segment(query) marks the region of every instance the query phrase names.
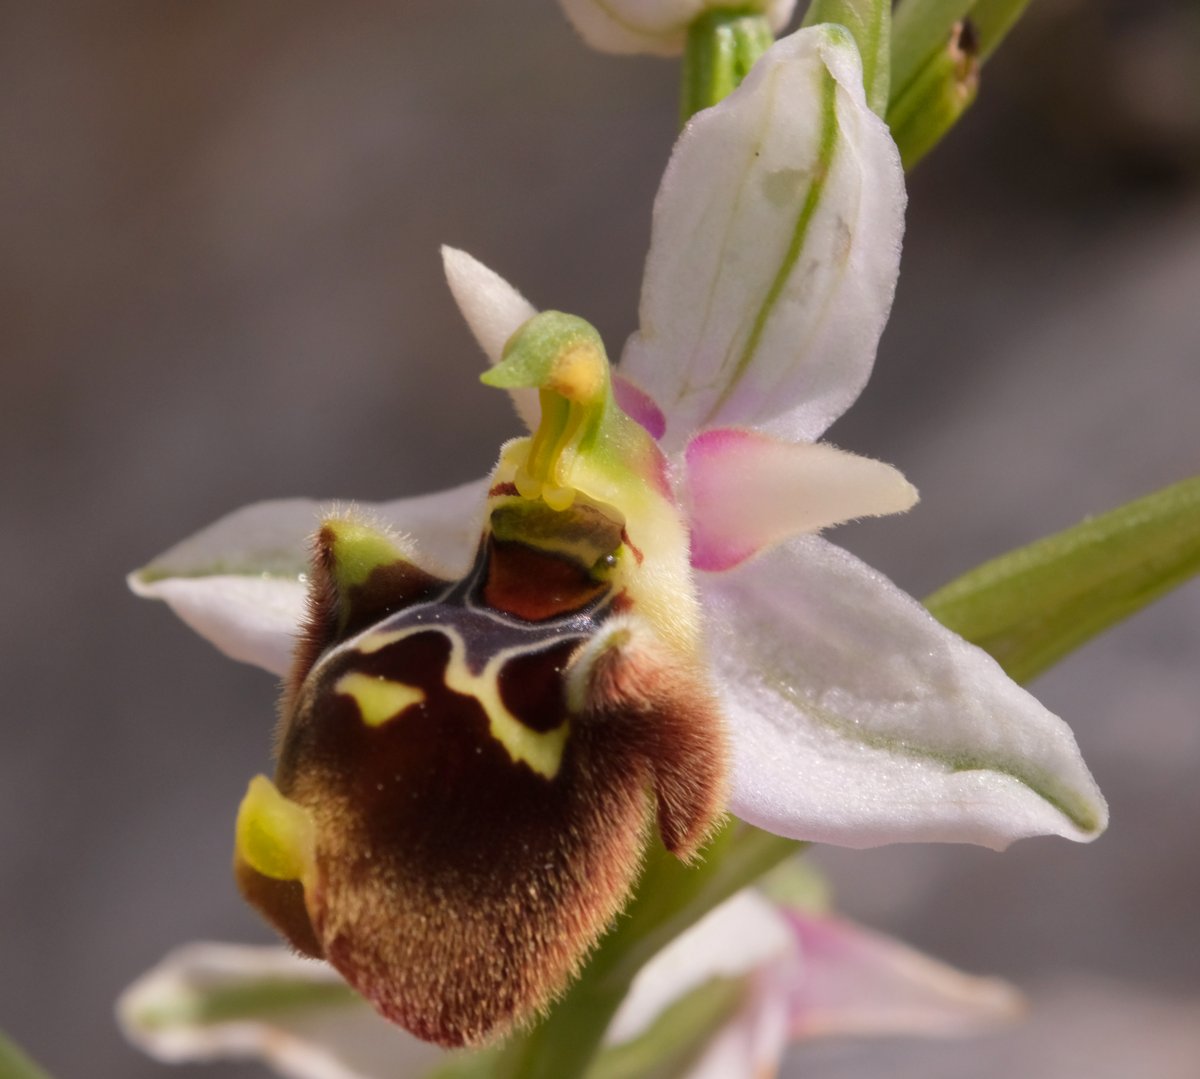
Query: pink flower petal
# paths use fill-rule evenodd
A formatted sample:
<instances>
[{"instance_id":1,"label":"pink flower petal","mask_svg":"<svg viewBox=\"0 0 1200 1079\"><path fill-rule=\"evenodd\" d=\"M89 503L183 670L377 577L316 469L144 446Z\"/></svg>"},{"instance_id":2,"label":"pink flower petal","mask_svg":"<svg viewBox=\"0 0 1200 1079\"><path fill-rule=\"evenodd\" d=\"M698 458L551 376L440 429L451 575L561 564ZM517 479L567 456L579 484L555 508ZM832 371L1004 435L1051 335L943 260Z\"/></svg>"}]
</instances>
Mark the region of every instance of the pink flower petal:
<instances>
[{"instance_id":1,"label":"pink flower petal","mask_svg":"<svg viewBox=\"0 0 1200 1079\"><path fill-rule=\"evenodd\" d=\"M661 411L651 398L629 380L614 372L612 386L615 399L618 405L623 411L637 422L656 440L661 439L665 431L666 421Z\"/></svg>"},{"instance_id":2,"label":"pink flower petal","mask_svg":"<svg viewBox=\"0 0 1200 1079\"><path fill-rule=\"evenodd\" d=\"M693 566L706 571L728 570L759 551L797 534L813 532L854 518L904 512L918 500L916 490L892 466L842 451L823 443L785 443L744 429L717 429L704 432L691 441L686 450L685 500L690 516Z\"/></svg>"},{"instance_id":3,"label":"pink flower petal","mask_svg":"<svg viewBox=\"0 0 1200 1079\"><path fill-rule=\"evenodd\" d=\"M790 1037L797 1040L822 1036L905 1035L941 1036L969 1034L1019 1017L1025 1009L1021 995L1002 980L966 975L893 939L840 919L788 911L786 915L799 940L802 963L791 983L789 998Z\"/></svg>"}]
</instances>

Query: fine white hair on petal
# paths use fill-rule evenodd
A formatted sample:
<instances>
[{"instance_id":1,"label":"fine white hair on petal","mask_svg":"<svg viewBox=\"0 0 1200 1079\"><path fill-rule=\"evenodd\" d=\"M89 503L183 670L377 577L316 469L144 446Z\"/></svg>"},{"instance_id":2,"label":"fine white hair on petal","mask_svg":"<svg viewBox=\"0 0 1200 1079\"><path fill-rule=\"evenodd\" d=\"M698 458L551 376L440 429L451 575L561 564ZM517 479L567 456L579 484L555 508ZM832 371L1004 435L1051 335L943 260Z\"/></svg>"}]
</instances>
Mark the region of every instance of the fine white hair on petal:
<instances>
[{"instance_id":1,"label":"fine white hair on petal","mask_svg":"<svg viewBox=\"0 0 1200 1079\"><path fill-rule=\"evenodd\" d=\"M511 284L466 252L444 245L441 249L445 274L450 290L463 317L480 347L493 365L502 359L504 346L515 331L538 312ZM509 391L515 410L530 431L536 428L539 414L537 392L528 388L518 388Z\"/></svg>"},{"instance_id":2,"label":"fine white hair on petal","mask_svg":"<svg viewBox=\"0 0 1200 1079\"><path fill-rule=\"evenodd\" d=\"M486 477L437 492L374 504L365 504L368 511L408 538L414 547L416 560L423 570L448 578L462 577L471 565L481 534L490 479Z\"/></svg>"},{"instance_id":3,"label":"fine white hair on petal","mask_svg":"<svg viewBox=\"0 0 1200 1079\"><path fill-rule=\"evenodd\" d=\"M902 166L887 127L865 102L858 51L840 26L815 26L780 40L760 58L743 84L723 102L694 116L677 142L655 201L651 242L641 296L639 328L626 345L620 370L653 398L666 417L665 450L677 453L695 431L712 426L752 426L787 441L814 440L852 403L867 380L892 301L898 270L905 200Z\"/></svg>"},{"instance_id":4,"label":"fine white hair on petal","mask_svg":"<svg viewBox=\"0 0 1200 1079\"><path fill-rule=\"evenodd\" d=\"M176 949L127 989L117 1003L117 1019L127 1038L152 1057L168 1063L258 1058L289 1079L379 1079L384 1076L417 1074L441 1060L443 1053L383 1019L362 999L354 995L327 964L300 958L282 948L196 943Z\"/></svg>"},{"instance_id":5,"label":"fine white hair on petal","mask_svg":"<svg viewBox=\"0 0 1200 1079\"><path fill-rule=\"evenodd\" d=\"M732 6L727 2L708 0L561 0L565 12L575 28L588 44L599 51L621 54L641 53L668 56L682 53L689 25L707 9ZM762 10L774 31L779 32L790 21L796 0L761 0L756 4L746 5Z\"/></svg>"},{"instance_id":6,"label":"fine white hair on petal","mask_svg":"<svg viewBox=\"0 0 1200 1079\"><path fill-rule=\"evenodd\" d=\"M816 531L856 518L903 512L913 507L918 497L915 488L891 465L839 450L825 443L784 443L752 431L722 428L702 432L686 446L685 505L689 517L692 565L711 572L729 569L762 550L792 536Z\"/></svg>"},{"instance_id":7,"label":"fine white hair on petal","mask_svg":"<svg viewBox=\"0 0 1200 1079\"><path fill-rule=\"evenodd\" d=\"M713 979L740 977L786 957L795 962L796 939L788 923L773 905L753 891L742 891L719 906L657 953L636 976L629 992L608 1029L605 1040L611 1044L629 1041L643 1033L666 1007Z\"/></svg>"},{"instance_id":8,"label":"fine white hair on petal","mask_svg":"<svg viewBox=\"0 0 1200 1079\"><path fill-rule=\"evenodd\" d=\"M923 607L880 574L819 537L801 537L726 573L698 575L709 638L710 665L728 721L733 762L731 810L749 822L783 835L858 848L905 841L971 842L998 849L1025 835L1054 834L1086 842L1106 828L1107 807L1066 724L1008 678L991 657L941 626Z\"/></svg>"},{"instance_id":9,"label":"fine white hair on petal","mask_svg":"<svg viewBox=\"0 0 1200 1079\"><path fill-rule=\"evenodd\" d=\"M236 510L177 544L128 577L129 588L142 597L163 600L188 625L230 657L283 676L289 668L296 637L305 614L306 574L313 535L332 504L306 498L261 502ZM444 577L460 577L470 565L481 531L488 481L484 479L435 493L378 504L362 503L349 510L396 532L421 568Z\"/></svg>"}]
</instances>

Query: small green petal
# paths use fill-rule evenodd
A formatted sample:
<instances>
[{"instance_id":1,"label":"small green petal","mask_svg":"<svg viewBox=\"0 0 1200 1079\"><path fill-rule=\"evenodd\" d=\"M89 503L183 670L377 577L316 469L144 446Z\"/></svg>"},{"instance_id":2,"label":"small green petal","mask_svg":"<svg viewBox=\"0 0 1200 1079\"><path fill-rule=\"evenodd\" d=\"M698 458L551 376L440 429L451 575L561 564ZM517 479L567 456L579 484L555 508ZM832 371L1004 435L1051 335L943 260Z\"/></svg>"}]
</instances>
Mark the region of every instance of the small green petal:
<instances>
[{"instance_id":1,"label":"small green petal","mask_svg":"<svg viewBox=\"0 0 1200 1079\"><path fill-rule=\"evenodd\" d=\"M925 603L941 622L990 653L1017 682L1027 681L1088 640L1153 601L1200 571L1200 477L1194 477L985 563L935 592Z\"/></svg>"}]
</instances>

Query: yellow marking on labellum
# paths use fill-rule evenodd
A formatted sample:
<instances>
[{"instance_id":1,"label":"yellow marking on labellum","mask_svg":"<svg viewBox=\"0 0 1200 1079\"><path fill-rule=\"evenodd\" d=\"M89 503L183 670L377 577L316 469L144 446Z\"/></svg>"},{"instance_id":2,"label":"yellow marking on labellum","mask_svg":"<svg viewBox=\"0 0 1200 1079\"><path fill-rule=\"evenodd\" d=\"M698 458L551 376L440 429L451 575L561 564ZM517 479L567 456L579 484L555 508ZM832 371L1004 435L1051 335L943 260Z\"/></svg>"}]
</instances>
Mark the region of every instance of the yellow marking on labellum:
<instances>
[{"instance_id":1,"label":"yellow marking on labellum","mask_svg":"<svg viewBox=\"0 0 1200 1079\"><path fill-rule=\"evenodd\" d=\"M306 882L310 878L315 856L315 829L310 811L285 797L266 776L257 775L251 781L239 808L235 828L235 843L238 856L253 869L264 876L277 880Z\"/></svg>"},{"instance_id":2,"label":"yellow marking on labellum","mask_svg":"<svg viewBox=\"0 0 1200 1079\"><path fill-rule=\"evenodd\" d=\"M483 708L488 718L490 735L502 744L514 762L522 761L546 779L553 779L560 768L569 727L566 718L558 727L546 732L536 731L526 726L503 705L498 684L498 675L508 657L503 653L490 661L479 675L472 674L465 661L464 650L457 636L453 634L454 645L445 672L445 684L453 691L474 697Z\"/></svg>"},{"instance_id":3,"label":"yellow marking on labellum","mask_svg":"<svg viewBox=\"0 0 1200 1079\"><path fill-rule=\"evenodd\" d=\"M541 732L527 727L507 709L500 696L498 675L512 651L493 656L478 675L472 673L467 665L465 645L458 631L448 626L420 625L393 631L368 633L356 644L359 652L371 654L416 633L432 631L444 633L451 641L452 646L444 679L446 686L453 691L477 700L487 714L490 735L502 744L514 762L523 762L546 779L553 779L560 767L569 727L567 719L551 731ZM345 675L337 685L337 692L344 692L342 685L351 675Z\"/></svg>"},{"instance_id":4,"label":"yellow marking on labellum","mask_svg":"<svg viewBox=\"0 0 1200 1079\"><path fill-rule=\"evenodd\" d=\"M337 693L351 697L357 705L363 722L370 727L378 727L397 717L409 707L422 703L426 698L425 692L418 687L358 672L349 672L340 678L334 688Z\"/></svg>"}]
</instances>

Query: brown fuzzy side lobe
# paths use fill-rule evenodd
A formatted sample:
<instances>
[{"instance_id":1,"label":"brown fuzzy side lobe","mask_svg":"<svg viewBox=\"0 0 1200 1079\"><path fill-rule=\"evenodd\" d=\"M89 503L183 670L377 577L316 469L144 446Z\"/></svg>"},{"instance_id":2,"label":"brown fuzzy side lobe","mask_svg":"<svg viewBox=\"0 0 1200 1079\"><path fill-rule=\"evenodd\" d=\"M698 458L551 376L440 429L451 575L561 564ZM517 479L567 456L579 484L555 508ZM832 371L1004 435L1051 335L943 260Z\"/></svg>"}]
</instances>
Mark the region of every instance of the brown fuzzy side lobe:
<instances>
[{"instance_id":1,"label":"brown fuzzy side lobe","mask_svg":"<svg viewBox=\"0 0 1200 1079\"><path fill-rule=\"evenodd\" d=\"M657 823L666 850L688 861L712 833L727 801L728 753L723 717L704 672L671 656L667 649L635 639L627 646L604 652L591 669L588 725L607 729L614 741L624 743L649 766L657 808Z\"/></svg>"}]
</instances>

